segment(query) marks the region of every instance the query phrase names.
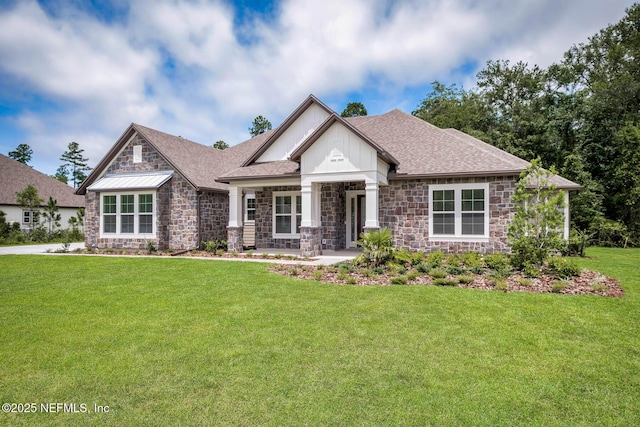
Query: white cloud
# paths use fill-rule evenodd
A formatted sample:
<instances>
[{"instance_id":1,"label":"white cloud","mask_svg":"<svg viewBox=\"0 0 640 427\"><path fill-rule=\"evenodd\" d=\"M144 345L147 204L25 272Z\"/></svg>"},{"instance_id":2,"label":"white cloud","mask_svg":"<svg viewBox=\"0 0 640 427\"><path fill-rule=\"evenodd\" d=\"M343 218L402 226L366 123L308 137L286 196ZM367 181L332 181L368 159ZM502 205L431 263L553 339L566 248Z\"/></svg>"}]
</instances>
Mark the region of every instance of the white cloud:
<instances>
[{"instance_id":1,"label":"white cloud","mask_svg":"<svg viewBox=\"0 0 640 427\"><path fill-rule=\"evenodd\" d=\"M372 114L400 106L410 112L425 94L408 95L407 88L423 86L435 80L458 81L469 87L474 79L455 70L470 62L480 68L490 59L522 60L544 66L560 60L563 52L623 16L627 0L568 2L549 1L403 0L328 0L322 1L282 0L267 20L254 14L239 27L234 27L234 6L221 0L155 1L134 0L130 3L127 18L116 22L99 20L69 6L52 18L34 1L20 2L13 8L0 11L0 71L20 87L2 87L0 93L11 92L17 100L24 94L36 95L56 106L57 110L26 107L14 122L25 131L35 153L51 153L50 174L57 168L57 159L70 141L78 141L95 164L131 121L209 144L221 138L232 144L248 137L247 128L255 115L266 115L276 126L311 92L326 100L343 100L347 93L361 93ZM11 141L9 150L24 141Z\"/></svg>"}]
</instances>

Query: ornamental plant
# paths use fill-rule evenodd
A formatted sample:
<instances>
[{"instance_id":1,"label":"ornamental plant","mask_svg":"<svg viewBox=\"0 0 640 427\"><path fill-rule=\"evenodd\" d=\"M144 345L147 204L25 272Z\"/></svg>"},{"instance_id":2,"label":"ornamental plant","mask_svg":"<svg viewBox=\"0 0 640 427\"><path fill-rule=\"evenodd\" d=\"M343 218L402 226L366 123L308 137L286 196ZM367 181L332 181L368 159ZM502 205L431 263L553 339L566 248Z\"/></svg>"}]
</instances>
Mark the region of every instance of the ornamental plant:
<instances>
[{"instance_id":1,"label":"ornamental plant","mask_svg":"<svg viewBox=\"0 0 640 427\"><path fill-rule=\"evenodd\" d=\"M520 178L516 184L516 190L511 198L517 205L514 217L508 228L508 236L513 254L511 260L514 267L521 269L526 265L540 267L549 259L550 255L556 253L562 249L564 245L563 235L564 215L564 196L550 180L551 176L556 173L554 169L546 170L542 168L540 158L532 161L531 165L521 173Z\"/></svg>"},{"instance_id":2,"label":"ornamental plant","mask_svg":"<svg viewBox=\"0 0 640 427\"><path fill-rule=\"evenodd\" d=\"M376 231L370 231L365 233L361 233L360 238L356 243L358 246L362 247L363 251L362 258L366 263L375 267L384 265L388 261L394 258L395 251L391 231L389 228L383 228Z\"/></svg>"}]
</instances>

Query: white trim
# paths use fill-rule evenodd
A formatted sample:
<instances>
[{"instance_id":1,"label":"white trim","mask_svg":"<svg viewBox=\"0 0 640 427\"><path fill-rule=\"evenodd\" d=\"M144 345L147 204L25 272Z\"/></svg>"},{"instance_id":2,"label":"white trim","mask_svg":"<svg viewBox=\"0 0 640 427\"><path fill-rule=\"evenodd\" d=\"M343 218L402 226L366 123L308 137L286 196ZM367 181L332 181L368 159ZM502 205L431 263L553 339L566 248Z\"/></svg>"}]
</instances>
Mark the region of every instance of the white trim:
<instances>
[{"instance_id":1,"label":"white trim","mask_svg":"<svg viewBox=\"0 0 640 427\"><path fill-rule=\"evenodd\" d=\"M136 238L151 239L155 239L157 231L156 220L157 222L157 192L154 190L141 190L138 191L103 192L99 193L100 214L100 231L99 229L100 238L125 238L132 239ZM126 195L134 195L134 213L125 215L134 215L134 233L124 233L120 232L121 228L121 196ZM152 213L139 213L139 195L152 194ZM148 215L152 215L152 233L139 233L139 219L140 215ZM116 213L112 214L104 214L104 196L116 196ZM115 215L116 219L116 233L104 233L104 215Z\"/></svg>"},{"instance_id":2,"label":"white trim","mask_svg":"<svg viewBox=\"0 0 640 427\"><path fill-rule=\"evenodd\" d=\"M255 195L255 193L246 192L244 198L244 224L251 224L255 223L255 215L257 206L255 200L256 200ZM249 210L248 205L248 201L253 199L254 203L254 209L253 207L254 215L254 219L249 221L248 216L248 212Z\"/></svg>"},{"instance_id":3,"label":"white trim","mask_svg":"<svg viewBox=\"0 0 640 427\"><path fill-rule=\"evenodd\" d=\"M274 191L272 195L272 238L277 239L300 239L300 234L293 231L296 226L296 219L299 213L301 216L303 212L297 213L297 202L296 197L302 197L301 192L299 191ZM292 218L291 227L292 233L276 233L276 197L286 197L291 196L291 211L288 215ZM286 215L277 215L281 217Z\"/></svg>"},{"instance_id":4,"label":"white trim","mask_svg":"<svg viewBox=\"0 0 640 427\"><path fill-rule=\"evenodd\" d=\"M462 184L429 184L429 241L450 242L489 242L489 228L490 204L489 183L466 183ZM484 190L484 235L462 235L462 190L474 190L479 189ZM453 235L434 235L433 228L434 223L433 196L433 191L442 191L445 190L454 190L454 212L455 218L454 222L455 228Z\"/></svg>"},{"instance_id":5,"label":"white trim","mask_svg":"<svg viewBox=\"0 0 640 427\"><path fill-rule=\"evenodd\" d=\"M351 239L352 235L351 218L352 213L351 204L351 199L356 199L356 205L357 203L357 196L362 195L366 196L366 190L347 190L345 198L346 200L346 216L345 220L346 226L346 240L345 244L346 248L355 248L356 246ZM364 205L366 211L366 199Z\"/></svg>"}]
</instances>

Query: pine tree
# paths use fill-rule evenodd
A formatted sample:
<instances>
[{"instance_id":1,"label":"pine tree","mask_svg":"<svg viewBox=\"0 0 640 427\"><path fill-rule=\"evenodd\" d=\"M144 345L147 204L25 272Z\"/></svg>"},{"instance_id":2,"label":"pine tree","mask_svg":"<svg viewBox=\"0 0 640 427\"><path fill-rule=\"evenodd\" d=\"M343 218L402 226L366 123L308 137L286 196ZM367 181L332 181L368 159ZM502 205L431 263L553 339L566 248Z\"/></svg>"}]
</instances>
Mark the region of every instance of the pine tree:
<instances>
[{"instance_id":1,"label":"pine tree","mask_svg":"<svg viewBox=\"0 0 640 427\"><path fill-rule=\"evenodd\" d=\"M69 143L67 151L64 152L60 159L65 162L62 166L69 166L71 170L71 176L73 183L73 187L77 188L80 183L86 178L85 172L92 170L87 165L88 159L83 156L84 149L80 149L78 142Z\"/></svg>"}]
</instances>

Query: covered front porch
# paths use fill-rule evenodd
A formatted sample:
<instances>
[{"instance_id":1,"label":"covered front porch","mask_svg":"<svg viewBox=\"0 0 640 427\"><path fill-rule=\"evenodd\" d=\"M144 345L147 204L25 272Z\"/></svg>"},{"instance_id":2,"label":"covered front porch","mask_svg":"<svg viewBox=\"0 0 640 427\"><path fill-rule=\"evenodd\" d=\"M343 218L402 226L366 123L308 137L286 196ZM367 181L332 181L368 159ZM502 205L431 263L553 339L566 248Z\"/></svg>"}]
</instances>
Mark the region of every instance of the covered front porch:
<instances>
[{"instance_id":1,"label":"covered front porch","mask_svg":"<svg viewBox=\"0 0 640 427\"><path fill-rule=\"evenodd\" d=\"M232 183L230 190L230 220L228 228L228 246L230 251L244 251L248 246L247 241L252 242L256 251L294 251L303 256L315 256L335 251L352 250L356 248L355 242L363 231L379 229L379 183L365 180L344 181L336 177L332 180L325 177L323 181L313 180L299 180L296 186L293 182L273 182L268 185L257 186L255 182ZM256 210L251 215L247 215L247 205ZM253 202L247 204L247 197L255 198Z\"/></svg>"}]
</instances>

